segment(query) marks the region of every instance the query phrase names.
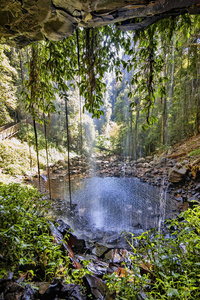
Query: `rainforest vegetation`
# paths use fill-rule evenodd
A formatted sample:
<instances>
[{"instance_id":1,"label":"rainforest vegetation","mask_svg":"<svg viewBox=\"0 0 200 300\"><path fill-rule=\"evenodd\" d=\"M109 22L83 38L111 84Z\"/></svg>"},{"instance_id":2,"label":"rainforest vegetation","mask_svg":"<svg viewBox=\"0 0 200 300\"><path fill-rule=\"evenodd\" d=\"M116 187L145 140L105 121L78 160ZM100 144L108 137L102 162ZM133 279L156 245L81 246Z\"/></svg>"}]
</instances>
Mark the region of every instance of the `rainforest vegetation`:
<instances>
[{"instance_id":1,"label":"rainforest vegetation","mask_svg":"<svg viewBox=\"0 0 200 300\"><path fill-rule=\"evenodd\" d=\"M36 42L26 48L16 49L0 44L0 126L24 121L17 137L29 151L29 155L23 155L23 147L19 147L19 156L14 153L9 156L10 142L0 143L0 167L10 175L23 174L32 166L37 166L38 172L46 165L61 158L74 155L108 154L117 155L136 160L156 152L168 151L172 145L192 136L200 134L200 70L199 35L200 17L185 15L180 17L164 19L143 30L125 33L118 30L113 25L100 28L77 29L71 37L59 42ZM183 213L180 218L169 223L172 236L167 239L161 234L146 233L137 239L141 246L139 250L128 240L132 248L131 262L125 266L125 275L120 277L113 273L104 278L113 297L117 299L139 299L138 294L144 291L147 299L200 299L199 280L199 206ZM89 272L86 267L74 272L69 257L60 244L56 246L51 235L51 218L46 218L46 214L51 204L50 200L35 189L16 184L7 185L0 183L0 210L1 214L0 229L0 253L1 275L4 276L8 270L12 270L16 275L23 274L27 281L36 280L48 281L55 277L64 279L68 283L82 284L82 277ZM141 261L145 263L147 257L149 263L146 273L141 275L140 270ZM196 149L195 156L200 153Z\"/></svg>"},{"instance_id":2,"label":"rainforest vegetation","mask_svg":"<svg viewBox=\"0 0 200 300\"><path fill-rule=\"evenodd\" d=\"M199 16L191 17L185 16L163 20L142 31L125 33L118 31L112 26L95 29L77 30L72 37L58 43L48 42L38 42L24 49L16 49L1 45L1 98L0 125L11 122L15 122L28 118L28 123L33 124L31 118L44 132L43 123L47 124L48 138L59 147L66 146L65 113L66 103L68 109L70 129L70 149L76 152L88 151L93 144L112 151L136 158L149 154L159 149L165 149L188 136L200 133L199 101ZM83 134L89 130L89 135Z\"/></svg>"}]
</instances>

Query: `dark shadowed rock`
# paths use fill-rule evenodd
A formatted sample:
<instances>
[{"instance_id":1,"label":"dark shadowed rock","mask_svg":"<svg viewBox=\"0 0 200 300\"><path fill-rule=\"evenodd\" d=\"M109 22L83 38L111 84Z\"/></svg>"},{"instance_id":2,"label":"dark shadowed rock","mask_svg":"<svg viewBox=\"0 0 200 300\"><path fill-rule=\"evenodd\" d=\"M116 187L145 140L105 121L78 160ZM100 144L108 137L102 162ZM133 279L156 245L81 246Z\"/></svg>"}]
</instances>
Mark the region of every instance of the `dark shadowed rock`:
<instances>
[{"instance_id":1,"label":"dark shadowed rock","mask_svg":"<svg viewBox=\"0 0 200 300\"><path fill-rule=\"evenodd\" d=\"M103 300L107 300L112 299L108 292L107 286L105 284L101 279L91 275L86 274L83 279L87 290L87 294L93 294L91 295L95 298L93 299Z\"/></svg>"},{"instance_id":2,"label":"dark shadowed rock","mask_svg":"<svg viewBox=\"0 0 200 300\"><path fill-rule=\"evenodd\" d=\"M62 284L60 280L55 278L47 289L44 294L41 294L39 291L39 298L42 300L52 300L59 299L78 300L86 300L87 298L84 292L82 287L78 285L74 284Z\"/></svg>"},{"instance_id":3,"label":"dark shadowed rock","mask_svg":"<svg viewBox=\"0 0 200 300\"><path fill-rule=\"evenodd\" d=\"M24 294L23 295L21 298L21 300L33 300L35 297L36 293L33 288L29 285L26 285Z\"/></svg>"},{"instance_id":4,"label":"dark shadowed rock","mask_svg":"<svg viewBox=\"0 0 200 300\"><path fill-rule=\"evenodd\" d=\"M41 295L41 299L44 300L54 300L55 297L59 295L60 291L62 288L62 284L60 280L55 278L47 289L43 295Z\"/></svg>"},{"instance_id":5,"label":"dark shadowed rock","mask_svg":"<svg viewBox=\"0 0 200 300\"><path fill-rule=\"evenodd\" d=\"M63 284L61 291L60 289L59 297L63 299L74 300L86 300L87 298L83 289L81 286L74 284Z\"/></svg>"}]
</instances>

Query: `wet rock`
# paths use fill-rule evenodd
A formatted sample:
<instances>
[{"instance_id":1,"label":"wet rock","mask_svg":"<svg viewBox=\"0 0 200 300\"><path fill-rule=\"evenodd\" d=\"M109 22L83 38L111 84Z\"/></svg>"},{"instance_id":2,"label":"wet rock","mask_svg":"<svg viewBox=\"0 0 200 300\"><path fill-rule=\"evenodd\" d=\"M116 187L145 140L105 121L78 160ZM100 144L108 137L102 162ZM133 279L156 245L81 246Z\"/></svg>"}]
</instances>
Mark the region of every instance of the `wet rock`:
<instances>
[{"instance_id":1,"label":"wet rock","mask_svg":"<svg viewBox=\"0 0 200 300\"><path fill-rule=\"evenodd\" d=\"M149 173L146 173L146 177L149 178L153 178L153 175Z\"/></svg>"},{"instance_id":2,"label":"wet rock","mask_svg":"<svg viewBox=\"0 0 200 300\"><path fill-rule=\"evenodd\" d=\"M26 285L24 294L23 295L21 299L22 300L33 300L35 297L36 292L34 290L30 285Z\"/></svg>"},{"instance_id":3,"label":"wet rock","mask_svg":"<svg viewBox=\"0 0 200 300\"><path fill-rule=\"evenodd\" d=\"M106 300L111 299L109 296L108 290L105 284L101 279L91 275L86 274L83 279L87 290L87 294L93 294L91 295L95 298L94 299L102 300Z\"/></svg>"},{"instance_id":4,"label":"wet rock","mask_svg":"<svg viewBox=\"0 0 200 300\"><path fill-rule=\"evenodd\" d=\"M60 280L55 278L42 296L41 299L44 300L54 300L55 297L58 296L60 291L62 287L62 284Z\"/></svg>"},{"instance_id":5,"label":"wet rock","mask_svg":"<svg viewBox=\"0 0 200 300\"><path fill-rule=\"evenodd\" d=\"M16 300L20 299L23 294L24 290L24 288L20 285L14 282L9 283L11 284L6 285L5 289L3 290L5 291L2 291L3 296L3 300Z\"/></svg>"},{"instance_id":6,"label":"wet rock","mask_svg":"<svg viewBox=\"0 0 200 300\"><path fill-rule=\"evenodd\" d=\"M72 249L74 253L82 253L84 252L86 247L85 240L83 239L79 239L74 235L70 233L69 236L68 243L69 245Z\"/></svg>"},{"instance_id":7,"label":"wet rock","mask_svg":"<svg viewBox=\"0 0 200 300\"><path fill-rule=\"evenodd\" d=\"M195 190L200 191L200 183L198 183L195 188Z\"/></svg>"},{"instance_id":8,"label":"wet rock","mask_svg":"<svg viewBox=\"0 0 200 300\"><path fill-rule=\"evenodd\" d=\"M83 289L81 286L74 284L63 284L63 285L60 291L59 296L59 297L63 299L74 300L86 300L87 298Z\"/></svg>"},{"instance_id":9,"label":"wet rock","mask_svg":"<svg viewBox=\"0 0 200 300\"><path fill-rule=\"evenodd\" d=\"M58 232L59 231L64 235L68 233L70 229L70 226L63 221L64 220L59 219L56 221L59 225L57 228Z\"/></svg>"},{"instance_id":10,"label":"wet rock","mask_svg":"<svg viewBox=\"0 0 200 300\"><path fill-rule=\"evenodd\" d=\"M170 170L168 180L169 178L169 181L173 183L177 183L183 180L183 178L184 180L187 174L187 170L186 168L178 169L177 167L173 167L173 168L174 169Z\"/></svg>"},{"instance_id":11,"label":"wet rock","mask_svg":"<svg viewBox=\"0 0 200 300\"><path fill-rule=\"evenodd\" d=\"M109 266L107 263L99 261L95 261L97 262L90 262L87 267L87 269L91 272L96 276L101 276L101 277L107 273L107 270Z\"/></svg>"},{"instance_id":12,"label":"wet rock","mask_svg":"<svg viewBox=\"0 0 200 300\"><path fill-rule=\"evenodd\" d=\"M98 257L103 257L105 253L109 251L109 248L104 245L99 243L95 243L95 247L92 251L92 253L96 255Z\"/></svg>"},{"instance_id":13,"label":"wet rock","mask_svg":"<svg viewBox=\"0 0 200 300\"><path fill-rule=\"evenodd\" d=\"M182 202L183 202L183 198L181 197L175 198L177 200L175 201Z\"/></svg>"},{"instance_id":14,"label":"wet rock","mask_svg":"<svg viewBox=\"0 0 200 300\"><path fill-rule=\"evenodd\" d=\"M39 289L39 298L42 300L52 300L59 299L78 300L86 300L86 296L84 292L82 287L78 285L74 284L62 284L60 280L55 278L46 290L44 289L47 287L46 283L43 283L44 290Z\"/></svg>"},{"instance_id":15,"label":"wet rock","mask_svg":"<svg viewBox=\"0 0 200 300\"><path fill-rule=\"evenodd\" d=\"M125 249L112 249L107 253L106 253L104 258L109 261L113 263L116 263L121 264L122 262L126 262L130 261L130 252Z\"/></svg>"}]
</instances>

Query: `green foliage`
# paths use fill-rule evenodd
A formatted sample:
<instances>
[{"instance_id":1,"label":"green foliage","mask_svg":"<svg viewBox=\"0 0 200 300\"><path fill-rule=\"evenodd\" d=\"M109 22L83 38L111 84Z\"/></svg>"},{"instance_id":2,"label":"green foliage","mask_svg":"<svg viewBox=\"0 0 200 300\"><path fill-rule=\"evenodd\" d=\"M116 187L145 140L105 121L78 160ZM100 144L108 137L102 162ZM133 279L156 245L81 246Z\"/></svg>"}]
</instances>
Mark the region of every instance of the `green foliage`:
<instances>
[{"instance_id":1,"label":"green foliage","mask_svg":"<svg viewBox=\"0 0 200 300\"><path fill-rule=\"evenodd\" d=\"M24 142L30 142L31 147L32 146L35 146L35 141L34 130L32 126L28 124L29 128L29 135L27 132L27 125L25 124L21 126L19 131L17 135L20 140ZM41 150L45 149L45 138L44 134L41 130L37 130L38 138L38 150ZM48 144L52 146L56 146L55 145L50 137L48 139Z\"/></svg>"},{"instance_id":2,"label":"green foliage","mask_svg":"<svg viewBox=\"0 0 200 300\"><path fill-rule=\"evenodd\" d=\"M22 144L18 141L15 139L11 141L9 140L2 141L0 144L0 167L4 169L5 171L11 175L23 175L28 171L30 167L29 154L28 145L26 144ZM34 166L36 162L35 155L32 155L32 159L33 165Z\"/></svg>"},{"instance_id":3,"label":"green foliage","mask_svg":"<svg viewBox=\"0 0 200 300\"><path fill-rule=\"evenodd\" d=\"M7 270L12 270L17 273L24 272L27 279L51 280L53 277L62 278L69 283L82 283L82 277L87 273L91 273L85 268L78 270L72 270L70 259L62 248L62 244L56 245L50 231L50 224L46 215L50 208L50 200L48 200L34 188L20 185L21 184L11 184L7 185L0 183L0 212L1 216L0 225L0 252L6 262L7 263L1 263L1 276L6 273ZM67 242L67 237L65 237L65 242Z\"/></svg>"},{"instance_id":4,"label":"green foliage","mask_svg":"<svg viewBox=\"0 0 200 300\"><path fill-rule=\"evenodd\" d=\"M137 295L141 292L145 293L147 299L199 299L200 295L200 265L199 261L200 245L200 207L198 206L193 209L189 209L180 215L183 220L177 219L168 222L171 233L170 239L159 233L152 232L143 234L139 237L134 237L133 234L126 234L127 239L133 250L131 265L127 266L125 277L119 277L115 274L107 276L107 286L113 291L117 292L117 299L136 299ZM141 246L137 250L133 245L133 239ZM146 272L141 271L145 266Z\"/></svg>"},{"instance_id":5,"label":"green foliage","mask_svg":"<svg viewBox=\"0 0 200 300\"><path fill-rule=\"evenodd\" d=\"M47 277L55 274L56 266L52 264L56 258L58 259L62 254L58 247L53 243L52 238L49 233L49 226L46 219L44 217L45 212L49 209L49 204L36 189L15 184L5 185L1 183L0 186L0 203L1 217L0 226L1 230L0 237L0 241L1 253L11 267L16 271L19 269L28 271L31 269L35 273L40 272L39 276L43 277Z\"/></svg>"},{"instance_id":6,"label":"green foliage","mask_svg":"<svg viewBox=\"0 0 200 300\"><path fill-rule=\"evenodd\" d=\"M200 148L197 149L189 153L189 156L199 156L200 154Z\"/></svg>"},{"instance_id":7,"label":"green foliage","mask_svg":"<svg viewBox=\"0 0 200 300\"><path fill-rule=\"evenodd\" d=\"M15 97L16 88L13 83L17 77L17 73L16 69L12 67L9 59L7 55L6 56L6 51L9 52L10 48L6 46L0 45L0 100L1 104L0 109L0 126L13 121L13 117L12 114L16 107L16 95Z\"/></svg>"}]
</instances>

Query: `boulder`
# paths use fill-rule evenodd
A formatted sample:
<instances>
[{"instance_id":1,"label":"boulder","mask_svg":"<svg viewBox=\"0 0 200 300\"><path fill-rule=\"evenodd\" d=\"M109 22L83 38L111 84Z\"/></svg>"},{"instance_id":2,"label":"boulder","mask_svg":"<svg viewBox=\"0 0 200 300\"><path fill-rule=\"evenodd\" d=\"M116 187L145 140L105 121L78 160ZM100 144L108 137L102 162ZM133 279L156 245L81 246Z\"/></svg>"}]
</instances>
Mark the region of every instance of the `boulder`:
<instances>
[{"instance_id":1,"label":"boulder","mask_svg":"<svg viewBox=\"0 0 200 300\"><path fill-rule=\"evenodd\" d=\"M91 275L87 274L86 274L83 279L87 290L87 294L91 295L94 297L91 299L106 300L113 299L115 298L111 298L109 294L108 289L106 285L101 279Z\"/></svg>"},{"instance_id":2,"label":"boulder","mask_svg":"<svg viewBox=\"0 0 200 300\"><path fill-rule=\"evenodd\" d=\"M174 167L170 170L168 178L169 182L173 183L177 183L181 181L186 178L186 177L188 170L189 169L183 168L179 169L176 167Z\"/></svg>"}]
</instances>

